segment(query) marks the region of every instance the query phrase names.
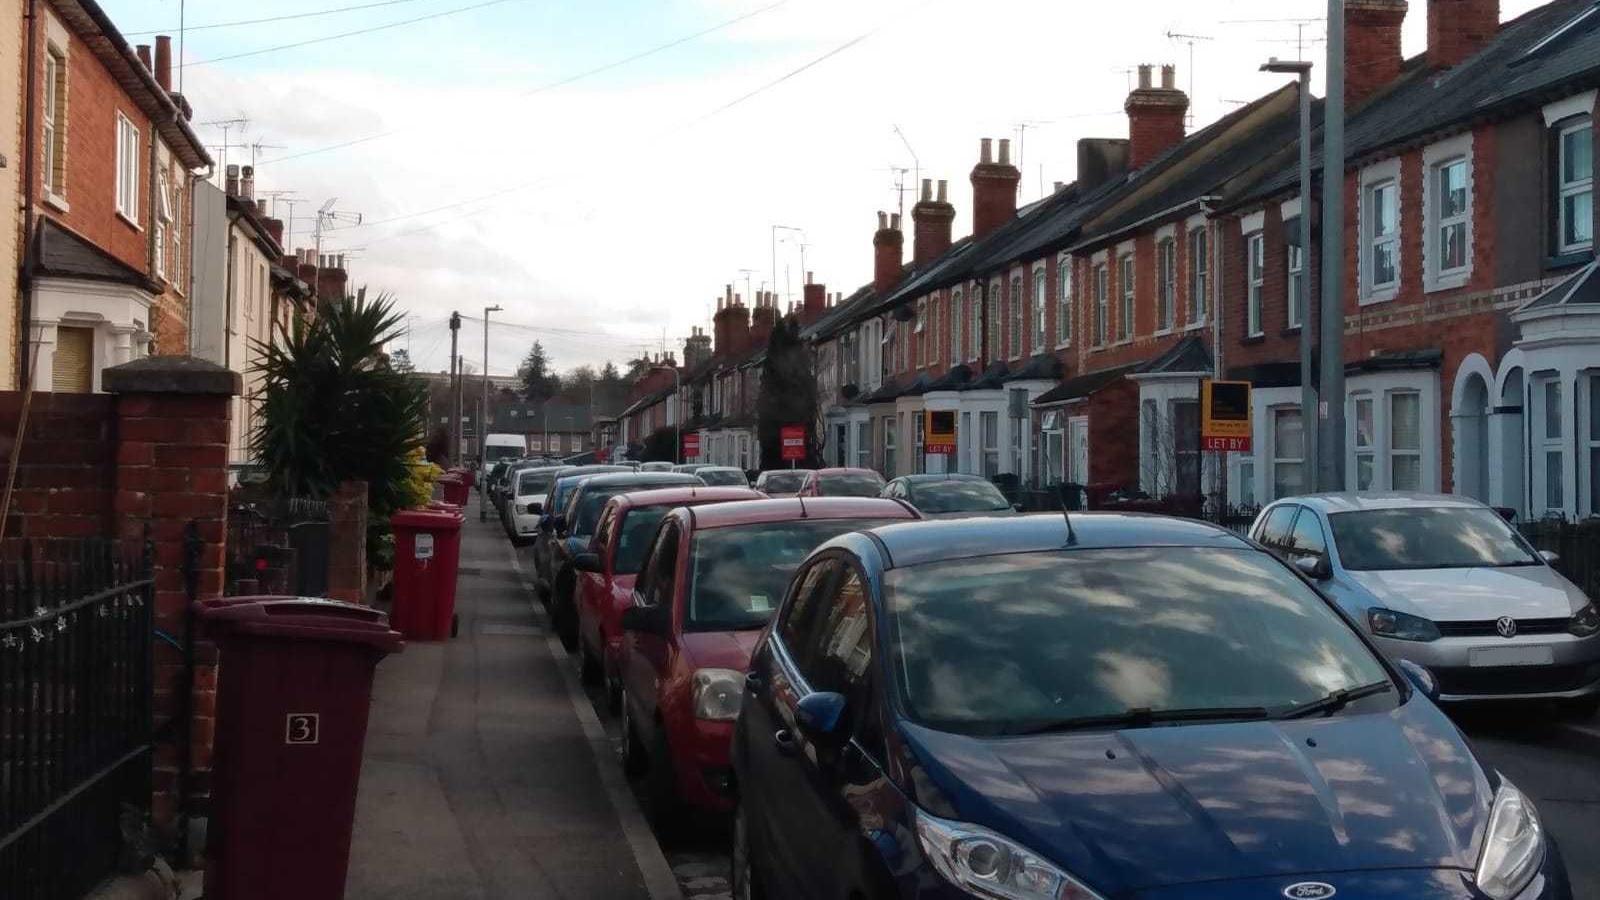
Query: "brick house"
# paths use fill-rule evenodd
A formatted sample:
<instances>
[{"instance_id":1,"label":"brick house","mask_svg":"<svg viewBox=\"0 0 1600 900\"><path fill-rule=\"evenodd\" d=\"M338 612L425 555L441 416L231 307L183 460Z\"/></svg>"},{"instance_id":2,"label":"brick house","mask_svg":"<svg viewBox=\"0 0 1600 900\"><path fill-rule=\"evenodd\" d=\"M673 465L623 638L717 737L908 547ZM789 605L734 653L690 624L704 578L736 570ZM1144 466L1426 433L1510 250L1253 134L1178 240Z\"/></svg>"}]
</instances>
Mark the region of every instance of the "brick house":
<instances>
[{"instance_id":1,"label":"brick house","mask_svg":"<svg viewBox=\"0 0 1600 900\"><path fill-rule=\"evenodd\" d=\"M20 321L17 286L22 241L22 218L14 213L22 206L19 197L20 180L14 172L21 162L22 130L23 68L19 65L10 64L0 67L0 157L4 157L8 177L0 179L0 207L13 212L0 219L0 258L7 262L0 266L0 298L4 298L9 308L0 314L0 390L11 390L17 387L19 349ZM12 3L0 10L0 60L20 60L23 56L23 4Z\"/></svg>"},{"instance_id":2,"label":"brick house","mask_svg":"<svg viewBox=\"0 0 1600 900\"><path fill-rule=\"evenodd\" d=\"M1500 25L1497 0L1429 0L1427 52L1407 61L1400 57L1400 28L1409 7L1403 0L1367 0L1346 5L1348 101L1345 174L1344 410L1347 426L1344 453L1347 488L1443 490L1471 496L1530 515L1586 516L1600 511L1600 484L1595 475L1600 423L1589 405L1600 398L1592 373L1600 367L1589 303L1596 219L1592 199L1595 95L1600 82L1600 15L1592 3L1562 0ZM1268 175L1230 190L1217 204L1221 260L1221 364L1226 375L1254 382L1254 452L1229 455L1228 498L1239 503L1262 502L1303 489L1306 438L1299 415L1298 323L1286 299L1292 264L1299 278L1298 254L1290 248L1288 224L1300 213L1292 139ZM1318 295L1318 243L1313 244L1307 276Z\"/></svg>"},{"instance_id":3,"label":"brick house","mask_svg":"<svg viewBox=\"0 0 1600 900\"><path fill-rule=\"evenodd\" d=\"M171 45L166 37L158 38L154 58L133 51L93 0L45 0L25 37L24 91L28 139L23 153L25 249L19 290L22 319L28 322L37 357L31 364L33 381L51 390L73 392L100 390L100 369L155 352L187 353L189 320L186 285L191 250L184 213L196 171L212 163L190 125L188 103L171 89ZM20 360L25 381L29 364Z\"/></svg>"}]
</instances>

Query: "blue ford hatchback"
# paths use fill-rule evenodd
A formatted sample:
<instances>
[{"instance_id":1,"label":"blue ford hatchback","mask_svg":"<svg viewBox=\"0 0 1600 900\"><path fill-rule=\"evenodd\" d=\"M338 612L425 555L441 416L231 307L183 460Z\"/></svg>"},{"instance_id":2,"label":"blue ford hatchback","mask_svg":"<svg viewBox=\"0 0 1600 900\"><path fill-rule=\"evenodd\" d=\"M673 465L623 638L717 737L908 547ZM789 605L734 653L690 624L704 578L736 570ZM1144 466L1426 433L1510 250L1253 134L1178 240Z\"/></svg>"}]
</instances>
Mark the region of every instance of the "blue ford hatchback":
<instances>
[{"instance_id":1,"label":"blue ford hatchback","mask_svg":"<svg viewBox=\"0 0 1600 900\"><path fill-rule=\"evenodd\" d=\"M834 539L798 568L778 615L755 649L734 737L736 788L733 877L736 897L997 898L1004 900L1232 900L1404 898L1408 900L1565 900L1571 896L1563 866L1530 801L1507 780L1479 764L1457 730L1426 695L1434 688L1425 670L1387 664L1346 617L1291 569L1250 542L1202 523L1136 516L1073 515L971 520L891 525Z\"/></svg>"}]
</instances>

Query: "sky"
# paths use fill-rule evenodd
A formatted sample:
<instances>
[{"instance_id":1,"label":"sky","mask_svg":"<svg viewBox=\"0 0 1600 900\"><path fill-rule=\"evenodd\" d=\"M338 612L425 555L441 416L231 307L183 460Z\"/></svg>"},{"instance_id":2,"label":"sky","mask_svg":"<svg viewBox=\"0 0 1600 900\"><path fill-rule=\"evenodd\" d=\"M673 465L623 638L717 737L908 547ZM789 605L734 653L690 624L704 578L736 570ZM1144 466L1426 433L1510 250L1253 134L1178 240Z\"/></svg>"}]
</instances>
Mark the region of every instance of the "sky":
<instances>
[{"instance_id":1,"label":"sky","mask_svg":"<svg viewBox=\"0 0 1600 900\"><path fill-rule=\"evenodd\" d=\"M1138 63L1175 64L1197 129L1282 84L1285 76L1259 73L1262 61L1304 53L1318 64L1313 89L1319 94L1325 0L665 0L198 0L184 8L182 89L193 105L197 130L220 163L255 164L258 196L278 192L274 214L291 222L293 246L312 247L318 207L335 211L322 232L323 253L346 253L352 285L392 294L409 316L409 334L397 341L425 371L448 368L450 311L463 313L462 349L475 371L484 367L483 309L492 306L487 365L492 374L510 374L537 339L559 371L681 347L692 326L706 326L726 283L745 296L766 288L798 302L807 269L831 291L850 292L870 279L877 210L910 212L917 178L949 179L956 237L970 232L971 173L981 138L1011 138L1023 174L1019 204L1074 178L1076 141L1084 137L1126 137L1125 98ZM178 32L181 0L101 0L131 44ZM1413 0L1403 36L1407 56L1426 48L1425 0ZM1540 5L1536 0L1501 0L1503 20ZM270 17L279 21L205 27Z\"/></svg>"}]
</instances>

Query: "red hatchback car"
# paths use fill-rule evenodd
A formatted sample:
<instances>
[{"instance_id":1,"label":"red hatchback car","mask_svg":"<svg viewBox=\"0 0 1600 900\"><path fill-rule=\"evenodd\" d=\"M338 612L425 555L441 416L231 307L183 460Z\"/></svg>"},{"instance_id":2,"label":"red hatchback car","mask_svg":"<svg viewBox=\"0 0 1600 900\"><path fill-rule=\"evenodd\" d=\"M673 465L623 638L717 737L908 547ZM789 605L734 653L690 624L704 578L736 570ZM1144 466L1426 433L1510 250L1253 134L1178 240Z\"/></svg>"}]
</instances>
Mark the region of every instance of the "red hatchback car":
<instances>
[{"instance_id":1,"label":"red hatchback car","mask_svg":"<svg viewBox=\"0 0 1600 900\"><path fill-rule=\"evenodd\" d=\"M611 498L602 512L587 552L574 557L574 566L578 571L576 604L579 653L584 681L591 684L605 678L608 704L614 712L621 694L617 677L622 641L621 615L632 603L634 580L658 524L670 509L723 502L764 499L761 493L745 487L676 487L627 493Z\"/></svg>"},{"instance_id":2,"label":"red hatchback car","mask_svg":"<svg viewBox=\"0 0 1600 900\"><path fill-rule=\"evenodd\" d=\"M675 509L664 517L639 570L632 605L622 616L624 634L622 655L624 764L630 775L644 774L647 805L659 824L685 806L715 812L730 810L730 742L753 646L788 588L791 574L815 547L838 535L884 523L921 518L913 508L899 501L858 498L795 498L719 504L695 509Z\"/></svg>"},{"instance_id":3,"label":"red hatchback car","mask_svg":"<svg viewBox=\"0 0 1600 900\"><path fill-rule=\"evenodd\" d=\"M863 468L827 468L809 471L797 494L802 497L877 497L887 482L875 471Z\"/></svg>"}]
</instances>

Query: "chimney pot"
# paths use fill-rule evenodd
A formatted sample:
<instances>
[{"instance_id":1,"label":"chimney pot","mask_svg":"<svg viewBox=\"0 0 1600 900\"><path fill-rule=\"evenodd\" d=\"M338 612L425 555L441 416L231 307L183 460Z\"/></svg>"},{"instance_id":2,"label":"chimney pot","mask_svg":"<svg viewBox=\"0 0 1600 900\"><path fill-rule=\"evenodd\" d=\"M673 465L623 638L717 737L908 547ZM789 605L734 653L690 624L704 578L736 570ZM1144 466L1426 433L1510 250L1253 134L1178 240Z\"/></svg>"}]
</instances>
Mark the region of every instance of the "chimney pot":
<instances>
[{"instance_id":1,"label":"chimney pot","mask_svg":"<svg viewBox=\"0 0 1600 900\"><path fill-rule=\"evenodd\" d=\"M878 230L884 230L888 228L887 213L883 211L878 211L877 215L878 217Z\"/></svg>"},{"instance_id":2,"label":"chimney pot","mask_svg":"<svg viewBox=\"0 0 1600 900\"><path fill-rule=\"evenodd\" d=\"M988 164L992 162L992 140L989 138L982 138L980 146L980 164Z\"/></svg>"},{"instance_id":3,"label":"chimney pot","mask_svg":"<svg viewBox=\"0 0 1600 900\"><path fill-rule=\"evenodd\" d=\"M1175 65L1168 64L1161 67L1161 85L1163 89L1172 90L1176 88L1175 79Z\"/></svg>"},{"instance_id":4,"label":"chimney pot","mask_svg":"<svg viewBox=\"0 0 1600 900\"><path fill-rule=\"evenodd\" d=\"M248 201L254 201L254 182L253 177L254 175L253 166L241 166L240 172L239 185L239 194L242 199Z\"/></svg>"},{"instance_id":5,"label":"chimney pot","mask_svg":"<svg viewBox=\"0 0 1600 900\"><path fill-rule=\"evenodd\" d=\"M1140 89L1150 89L1152 86L1152 66L1149 64L1140 64L1138 67L1138 84Z\"/></svg>"},{"instance_id":6,"label":"chimney pot","mask_svg":"<svg viewBox=\"0 0 1600 900\"><path fill-rule=\"evenodd\" d=\"M1003 138L999 140L999 165L1010 165L1010 138Z\"/></svg>"},{"instance_id":7,"label":"chimney pot","mask_svg":"<svg viewBox=\"0 0 1600 900\"><path fill-rule=\"evenodd\" d=\"M155 65L154 74L157 82L163 91L168 92L172 91L171 82L172 50L171 37L167 35L157 35L155 43L154 61Z\"/></svg>"},{"instance_id":8,"label":"chimney pot","mask_svg":"<svg viewBox=\"0 0 1600 900\"><path fill-rule=\"evenodd\" d=\"M1058 193L1062 190L1064 186L1064 182L1058 180L1053 182L1053 192Z\"/></svg>"},{"instance_id":9,"label":"chimney pot","mask_svg":"<svg viewBox=\"0 0 1600 900\"><path fill-rule=\"evenodd\" d=\"M937 201L941 203L947 202L947 189L948 183L946 179L939 179L937 185Z\"/></svg>"},{"instance_id":10,"label":"chimney pot","mask_svg":"<svg viewBox=\"0 0 1600 900\"><path fill-rule=\"evenodd\" d=\"M921 184L921 201L931 201L932 197L932 190L931 179L923 178Z\"/></svg>"},{"instance_id":11,"label":"chimney pot","mask_svg":"<svg viewBox=\"0 0 1600 900\"><path fill-rule=\"evenodd\" d=\"M806 284L809 285L814 283L814 275L812 271L808 270L806 273Z\"/></svg>"},{"instance_id":12,"label":"chimney pot","mask_svg":"<svg viewBox=\"0 0 1600 900\"><path fill-rule=\"evenodd\" d=\"M897 212L890 214L890 229L894 231L899 231L901 227L901 215Z\"/></svg>"},{"instance_id":13,"label":"chimney pot","mask_svg":"<svg viewBox=\"0 0 1600 900\"><path fill-rule=\"evenodd\" d=\"M153 66L151 54L151 47L147 44L139 44L136 48L137 57L147 70L153 70Z\"/></svg>"}]
</instances>

